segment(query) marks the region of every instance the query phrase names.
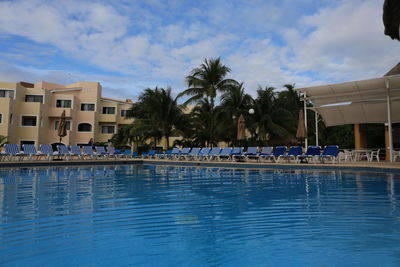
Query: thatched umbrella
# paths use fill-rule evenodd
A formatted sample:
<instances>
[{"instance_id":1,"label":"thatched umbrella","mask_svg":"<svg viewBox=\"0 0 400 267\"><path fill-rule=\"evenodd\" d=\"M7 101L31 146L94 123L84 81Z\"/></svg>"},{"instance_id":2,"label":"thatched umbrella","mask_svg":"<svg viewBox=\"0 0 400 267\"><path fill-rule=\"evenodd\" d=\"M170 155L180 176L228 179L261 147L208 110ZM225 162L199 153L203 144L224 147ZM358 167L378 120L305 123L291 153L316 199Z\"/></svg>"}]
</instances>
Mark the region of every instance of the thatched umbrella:
<instances>
[{"instance_id":1,"label":"thatched umbrella","mask_svg":"<svg viewBox=\"0 0 400 267\"><path fill-rule=\"evenodd\" d=\"M299 118L297 130L296 134L296 138L300 139L301 140L305 140L303 139L307 138L307 131L305 125L304 117L304 113L303 110L300 110L299 113Z\"/></svg>"},{"instance_id":2,"label":"thatched umbrella","mask_svg":"<svg viewBox=\"0 0 400 267\"><path fill-rule=\"evenodd\" d=\"M239 120L238 118L237 133L237 140L244 140L246 138L245 133L245 120L243 115L240 115Z\"/></svg>"},{"instance_id":3,"label":"thatched umbrella","mask_svg":"<svg viewBox=\"0 0 400 267\"><path fill-rule=\"evenodd\" d=\"M67 135L66 125L66 121L65 110L63 110L62 115L61 113L60 120L58 130L58 135L60 138L60 144L62 140L62 136L63 137Z\"/></svg>"},{"instance_id":4,"label":"thatched umbrella","mask_svg":"<svg viewBox=\"0 0 400 267\"><path fill-rule=\"evenodd\" d=\"M385 0L383 8L383 22L385 27L385 31L384 33L389 36L393 39L396 39L400 41L399 26L400 28L400 1L398 0Z\"/></svg>"}]
</instances>

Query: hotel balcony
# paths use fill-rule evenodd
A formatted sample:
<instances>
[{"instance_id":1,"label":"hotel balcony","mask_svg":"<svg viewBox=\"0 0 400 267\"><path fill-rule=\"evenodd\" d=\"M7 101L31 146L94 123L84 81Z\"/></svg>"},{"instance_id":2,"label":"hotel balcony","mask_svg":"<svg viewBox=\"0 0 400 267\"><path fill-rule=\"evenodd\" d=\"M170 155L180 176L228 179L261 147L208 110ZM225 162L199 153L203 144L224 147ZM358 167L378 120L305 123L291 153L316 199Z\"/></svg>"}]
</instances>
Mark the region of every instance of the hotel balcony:
<instances>
[{"instance_id":1,"label":"hotel balcony","mask_svg":"<svg viewBox=\"0 0 400 267\"><path fill-rule=\"evenodd\" d=\"M48 116L51 117L60 117L63 111L65 110L65 113L66 117L71 117L72 111L72 109L70 108L63 108L52 107L48 108Z\"/></svg>"},{"instance_id":2,"label":"hotel balcony","mask_svg":"<svg viewBox=\"0 0 400 267\"><path fill-rule=\"evenodd\" d=\"M117 122L117 118L116 114L100 114L98 118L98 121L101 122L108 122L115 123Z\"/></svg>"}]
</instances>

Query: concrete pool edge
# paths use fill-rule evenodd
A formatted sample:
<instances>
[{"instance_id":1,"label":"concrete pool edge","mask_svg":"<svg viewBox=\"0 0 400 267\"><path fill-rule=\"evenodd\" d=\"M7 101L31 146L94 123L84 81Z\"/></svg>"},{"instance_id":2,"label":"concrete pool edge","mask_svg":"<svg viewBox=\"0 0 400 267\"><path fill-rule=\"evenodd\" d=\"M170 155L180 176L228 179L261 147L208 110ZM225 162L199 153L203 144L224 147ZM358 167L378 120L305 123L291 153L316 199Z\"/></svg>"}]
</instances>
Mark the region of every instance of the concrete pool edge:
<instances>
[{"instance_id":1,"label":"concrete pool edge","mask_svg":"<svg viewBox=\"0 0 400 267\"><path fill-rule=\"evenodd\" d=\"M50 167L65 166L114 165L126 165L130 164L147 165L170 165L181 166L204 167L244 168L284 169L317 169L340 170L359 170L364 171L368 170L382 172L391 172L400 173L400 163L391 164L383 162L372 162L344 163L337 163L333 164L329 163L321 164L305 163L307 164L289 163L269 163L247 162L237 162L217 161L213 162L203 161L183 161L143 159L116 159L111 160L73 160L51 161L25 161L3 162L0 163L0 169L7 168L18 168L41 167L52 166Z\"/></svg>"}]
</instances>

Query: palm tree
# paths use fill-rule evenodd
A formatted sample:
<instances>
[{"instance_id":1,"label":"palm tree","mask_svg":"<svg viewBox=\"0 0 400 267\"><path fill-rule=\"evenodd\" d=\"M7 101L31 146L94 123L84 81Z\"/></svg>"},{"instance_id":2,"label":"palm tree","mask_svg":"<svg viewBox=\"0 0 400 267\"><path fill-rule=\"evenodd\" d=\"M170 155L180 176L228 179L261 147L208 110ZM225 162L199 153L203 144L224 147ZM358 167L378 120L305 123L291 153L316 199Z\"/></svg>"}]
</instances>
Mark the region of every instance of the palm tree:
<instances>
[{"instance_id":1,"label":"palm tree","mask_svg":"<svg viewBox=\"0 0 400 267\"><path fill-rule=\"evenodd\" d=\"M293 133L296 129L296 119L290 111L276 103L276 95L274 87L265 87L265 89L260 87L257 91L257 97L254 102L254 106L255 114L252 116L254 121L250 127L250 129L254 132L258 131L257 135L260 140L265 142L269 140L273 143L287 143L292 141L293 137Z\"/></svg>"},{"instance_id":2,"label":"palm tree","mask_svg":"<svg viewBox=\"0 0 400 267\"><path fill-rule=\"evenodd\" d=\"M295 85L293 84L285 84L284 87L286 90L280 91L276 100L277 105L279 106L286 107L284 108L288 110L296 117L298 117L298 114L303 105L302 104L300 98L299 93L294 90Z\"/></svg>"},{"instance_id":3,"label":"palm tree","mask_svg":"<svg viewBox=\"0 0 400 267\"><path fill-rule=\"evenodd\" d=\"M231 70L226 66L222 64L220 58L215 59L205 59L203 64L191 71L190 75L186 77L189 88L178 95L182 96L186 95L191 97L183 104L186 104L195 102L200 105L205 105L194 110L194 116L198 120L195 129L201 131L195 134L198 135L203 134L202 141L210 145L215 144L217 136L217 116L215 108L215 99L218 92L226 92L233 86L238 85L238 82L232 79L224 79ZM204 112L204 115L199 113Z\"/></svg>"},{"instance_id":4,"label":"palm tree","mask_svg":"<svg viewBox=\"0 0 400 267\"><path fill-rule=\"evenodd\" d=\"M199 67L192 70L189 76L185 77L189 87L189 88L183 91L180 95L185 95L192 96L185 102L188 103L197 102L203 98L207 98L207 99L212 111L214 108L214 104L215 98L218 92L224 92L228 90L231 86L239 84L238 82L232 79L225 79L226 75L232 70L221 63L220 58L216 59L205 59L203 64Z\"/></svg>"},{"instance_id":5,"label":"palm tree","mask_svg":"<svg viewBox=\"0 0 400 267\"><path fill-rule=\"evenodd\" d=\"M246 119L246 123L249 118L248 114L248 110L252 107L253 100L250 95L245 93L245 88L243 87L243 83L241 83L230 87L229 90L222 94L221 99L221 107L223 111L221 113L222 117L219 121L224 125L224 132L222 136L222 139L229 142L230 141L236 140L237 125L237 121L240 115L244 115Z\"/></svg>"},{"instance_id":6,"label":"palm tree","mask_svg":"<svg viewBox=\"0 0 400 267\"><path fill-rule=\"evenodd\" d=\"M132 116L136 119L134 123L136 132L145 133L154 138L154 145L156 145L158 139L165 136L167 149L169 146L169 137L183 128L183 124L186 122L181 107L177 103L178 97L174 98L171 95L171 88L164 89L155 87L157 88L153 89L147 88L139 97L139 102L132 107Z\"/></svg>"},{"instance_id":7,"label":"palm tree","mask_svg":"<svg viewBox=\"0 0 400 267\"><path fill-rule=\"evenodd\" d=\"M213 109L207 98L202 99L198 105L193 109L190 115L191 117L192 126L194 130L191 137L193 138L195 142L201 144L201 146L212 146L217 144L218 129L217 118L220 113L220 108Z\"/></svg>"}]
</instances>

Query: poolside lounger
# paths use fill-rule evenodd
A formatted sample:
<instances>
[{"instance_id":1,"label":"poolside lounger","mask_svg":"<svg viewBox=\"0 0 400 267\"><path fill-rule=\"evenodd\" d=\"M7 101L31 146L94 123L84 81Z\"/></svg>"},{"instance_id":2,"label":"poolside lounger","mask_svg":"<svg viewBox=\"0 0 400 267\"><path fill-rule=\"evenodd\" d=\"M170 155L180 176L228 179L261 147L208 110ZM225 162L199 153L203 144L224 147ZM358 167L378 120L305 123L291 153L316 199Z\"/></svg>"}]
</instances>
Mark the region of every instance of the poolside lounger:
<instances>
[{"instance_id":1,"label":"poolside lounger","mask_svg":"<svg viewBox=\"0 0 400 267\"><path fill-rule=\"evenodd\" d=\"M257 161L258 157L258 147L248 147L246 152L244 152L242 157L247 161L251 159L256 159Z\"/></svg>"},{"instance_id":2,"label":"poolside lounger","mask_svg":"<svg viewBox=\"0 0 400 267\"><path fill-rule=\"evenodd\" d=\"M106 151L104 146L95 146L95 150L96 150L95 154L97 157L101 157L105 158L109 156L109 153Z\"/></svg>"},{"instance_id":3,"label":"poolside lounger","mask_svg":"<svg viewBox=\"0 0 400 267\"><path fill-rule=\"evenodd\" d=\"M108 153L108 156L111 157L118 158L120 155L120 153L117 153L116 149L113 147L109 146L107 149Z\"/></svg>"},{"instance_id":4,"label":"poolside lounger","mask_svg":"<svg viewBox=\"0 0 400 267\"><path fill-rule=\"evenodd\" d=\"M191 149L187 147L186 147L184 148L180 151L179 157L178 155L177 159L179 159L183 158L189 154Z\"/></svg>"},{"instance_id":5,"label":"poolside lounger","mask_svg":"<svg viewBox=\"0 0 400 267\"><path fill-rule=\"evenodd\" d=\"M314 161L315 163L315 159L316 159L320 156L321 152L321 150L320 146L309 146L305 154L298 157L299 159L303 161L308 162L308 160Z\"/></svg>"},{"instance_id":6,"label":"poolside lounger","mask_svg":"<svg viewBox=\"0 0 400 267\"><path fill-rule=\"evenodd\" d=\"M17 157L19 159L17 160L22 160L25 155L24 153L20 151L19 146L18 144L5 144L4 146L5 152L5 156L6 158L7 156L10 161L13 157Z\"/></svg>"},{"instance_id":7,"label":"poolside lounger","mask_svg":"<svg viewBox=\"0 0 400 267\"><path fill-rule=\"evenodd\" d=\"M287 147L285 146L277 146L271 155L267 156L266 155L266 159L270 159L274 162L280 162L280 161L286 152L287 151Z\"/></svg>"},{"instance_id":8,"label":"poolside lounger","mask_svg":"<svg viewBox=\"0 0 400 267\"><path fill-rule=\"evenodd\" d=\"M23 144L22 147L23 147L23 151L24 155L28 157L29 161L30 159L31 161L32 157L36 156L38 160L39 159L43 156L42 154L37 152L36 147L32 144Z\"/></svg>"},{"instance_id":9,"label":"poolside lounger","mask_svg":"<svg viewBox=\"0 0 400 267\"><path fill-rule=\"evenodd\" d=\"M178 158L180 154L180 149L175 147L176 148L173 148L170 155L168 155L168 158L171 159Z\"/></svg>"},{"instance_id":10,"label":"poolside lounger","mask_svg":"<svg viewBox=\"0 0 400 267\"><path fill-rule=\"evenodd\" d=\"M129 149L122 151L121 151L117 149L115 149L115 153L118 157L125 158L129 158L133 157L136 158L140 158L139 153L137 151L132 153L131 154L131 150Z\"/></svg>"},{"instance_id":11,"label":"poolside lounger","mask_svg":"<svg viewBox=\"0 0 400 267\"><path fill-rule=\"evenodd\" d=\"M69 151L67 146L63 145L57 145L58 154L56 154L60 157L58 158L65 157L63 158L67 159L71 158L71 154L70 151Z\"/></svg>"},{"instance_id":12,"label":"poolside lounger","mask_svg":"<svg viewBox=\"0 0 400 267\"><path fill-rule=\"evenodd\" d=\"M172 150L168 150L164 152L160 152L156 153L155 157L158 159L167 159L170 155L171 157L171 154Z\"/></svg>"},{"instance_id":13,"label":"poolside lounger","mask_svg":"<svg viewBox=\"0 0 400 267\"><path fill-rule=\"evenodd\" d=\"M207 160L211 160L215 158L219 158L218 157L221 151L221 148L217 147L214 147L214 149L213 147L209 153L206 158Z\"/></svg>"},{"instance_id":14,"label":"poolside lounger","mask_svg":"<svg viewBox=\"0 0 400 267\"><path fill-rule=\"evenodd\" d=\"M218 160L221 161L225 159L227 160L231 159L232 152L232 148L228 147L224 147L226 148L223 148L221 152L220 152L218 156Z\"/></svg>"},{"instance_id":15,"label":"poolside lounger","mask_svg":"<svg viewBox=\"0 0 400 267\"><path fill-rule=\"evenodd\" d=\"M330 145L325 147L323 152L320 156L320 161L323 163L325 163L326 160L331 160L333 164L334 163L335 163L338 158L339 151L339 147L335 145Z\"/></svg>"},{"instance_id":16,"label":"poolside lounger","mask_svg":"<svg viewBox=\"0 0 400 267\"><path fill-rule=\"evenodd\" d=\"M86 157L92 159L94 159L96 155L95 154L93 150L92 146L83 146L82 149L84 159Z\"/></svg>"},{"instance_id":17,"label":"poolside lounger","mask_svg":"<svg viewBox=\"0 0 400 267\"><path fill-rule=\"evenodd\" d=\"M197 160L202 160L207 159L208 156L211 150L211 148L207 147L203 147L200 151L198 155L194 158Z\"/></svg>"},{"instance_id":18,"label":"poolside lounger","mask_svg":"<svg viewBox=\"0 0 400 267\"><path fill-rule=\"evenodd\" d=\"M272 156L273 154L273 147L262 147L261 151L258 155L258 160L260 161L261 159L265 159Z\"/></svg>"},{"instance_id":19,"label":"poolside lounger","mask_svg":"<svg viewBox=\"0 0 400 267\"><path fill-rule=\"evenodd\" d=\"M46 157L47 155L48 160L52 160L54 157L54 152L52 146L49 144L40 144L40 151L42 155Z\"/></svg>"},{"instance_id":20,"label":"poolside lounger","mask_svg":"<svg viewBox=\"0 0 400 267\"><path fill-rule=\"evenodd\" d=\"M233 161L236 159L238 159L242 157L243 157L243 148L241 147L234 147L232 150L230 159Z\"/></svg>"},{"instance_id":21,"label":"poolside lounger","mask_svg":"<svg viewBox=\"0 0 400 267\"><path fill-rule=\"evenodd\" d=\"M142 158L149 158L147 159L155 158L156 156L156 150L149 150L148 152L142 153Z\"/></svg>"},{"instance_id":22,"label":"poolside lounger","mask_svg":"<svg viewBox=\"0 0 400 267\"><path fill-rule=\"evenodd\" d=\"M80 159L84 158L83 157L83 153L82 155L81 149L78 145L74 145L70 147L71 159L74 155L75 156Z\"/></svg>"},{"instance_id":23,"label":"poolside lounger","mask_svg":"<svg viewBox=\"0 0 400 267\"><path fill-rule=\"evenodd\" d=\"M199 154L201 150L199 147L196 147L192 148L190 152L186 155L183 156L186 160L195 159Z\"/></svg>"},{"instance_id":24,"label":"poolside lounger","mask_svg":"<svg viewBox=\"0 0 400 267\"><path fill-rule=\"evenodd\" d=\"M285 159L289 162L291 161L289 160L294 160L296 164L297 163L300 161L298 157L302 155L302 147L300 146L291 146L286 154L280 156L280 158ZM279 158L278 159L279 161Z\"/></svg>"}]
</instances>

